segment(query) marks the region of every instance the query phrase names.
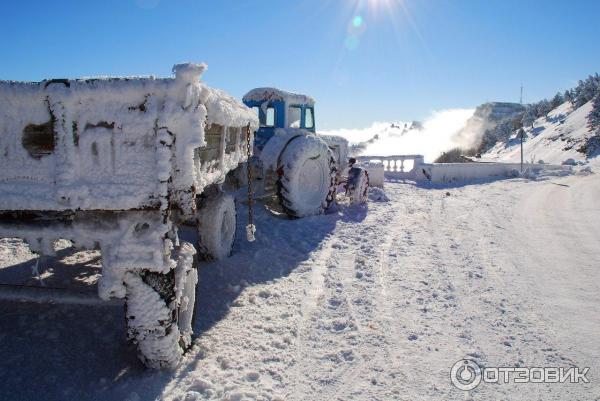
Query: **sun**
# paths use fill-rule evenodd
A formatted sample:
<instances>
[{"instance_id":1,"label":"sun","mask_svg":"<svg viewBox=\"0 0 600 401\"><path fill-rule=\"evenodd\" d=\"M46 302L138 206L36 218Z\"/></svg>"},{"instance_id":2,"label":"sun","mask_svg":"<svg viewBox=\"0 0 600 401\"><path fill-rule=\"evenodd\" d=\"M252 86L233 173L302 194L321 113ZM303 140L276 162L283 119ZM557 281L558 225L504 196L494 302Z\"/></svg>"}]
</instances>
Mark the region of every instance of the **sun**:
<instances>
[{"instance_id":1,"label":"sun","mask_svg":"<svg viewBox=\"0 0 600 401\"><path fill-rule=\"evenodd\" d=\"M398 12L398 8L402 6L403 0L359 0L359 3L364 3L369 12L373 13L378 14L382 12L387 12L391 13Z\"/></svg>"},{"instance_id":2,"label":"sun","mask_svg":"<svg viewBox=\"0 0 600 401\"><path fill-rule=\"evenodd\" d=\"M404 5L404 0L354 0L348 3L351 10L350 18L347 22L347 35L345 41L345 49L352 51L358 49L363 35L368 29L372 29L387 23L393 24L395 30L406 12Z\"/></svg>"},{"instance_id":3,"label":"sun","mask_svg":"<svg viewBox=\"0 0 600 401\"><path fill-rule=\"evenodd\" d=\"M399 17L408 13L407 5L405 0L354 0L349 3L354 11L354 16L352 22L353 25L359 26L367 20L377 24L384 23L385 19L396 21Z\"/></svg>"}]
</instances>

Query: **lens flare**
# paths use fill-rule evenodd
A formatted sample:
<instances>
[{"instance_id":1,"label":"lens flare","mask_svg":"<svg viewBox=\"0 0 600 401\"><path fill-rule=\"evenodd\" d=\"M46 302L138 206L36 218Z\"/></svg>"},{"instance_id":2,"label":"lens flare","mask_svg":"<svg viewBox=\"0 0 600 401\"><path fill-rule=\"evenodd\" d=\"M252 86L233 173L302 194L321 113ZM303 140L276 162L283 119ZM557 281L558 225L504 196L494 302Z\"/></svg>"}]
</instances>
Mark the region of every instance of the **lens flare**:
<instances>
[{"instance_id":1,"label":"lens flare","mask_svg":"<svg viewBox=\"0 0 600 401\"><path fill-rule=\"evenodd\" d=\"M360 43L360 39L355 35L351 35L346 38L345 42L345 46L348 50L352 51L357 49Z\"/></svg>"},{"instance_id":2,"label":"lens flare","mask_svg":"<svg viewBox=\"0 0 600 401\"><path fill-rule=\"evenodd\" d=\"M360 37L365 33L366 29L366 25L362 16L360 15L355 15L351 20L348 25L347 34L344 44L346 49L352 51L356 50L360 44Z\"/></svg>"}]
</instances>

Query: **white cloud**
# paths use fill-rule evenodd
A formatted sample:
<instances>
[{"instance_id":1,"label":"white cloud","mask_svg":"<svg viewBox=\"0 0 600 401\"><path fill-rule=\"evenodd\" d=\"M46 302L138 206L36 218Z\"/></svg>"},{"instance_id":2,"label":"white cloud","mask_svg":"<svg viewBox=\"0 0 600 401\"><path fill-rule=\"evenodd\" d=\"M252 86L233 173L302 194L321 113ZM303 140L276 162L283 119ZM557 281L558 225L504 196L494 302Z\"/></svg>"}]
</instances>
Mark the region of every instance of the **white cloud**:
<instances>
[{"instance_id":1,"label":"white cloud","mask_svg":"<svg viewBox=\"0 0 600 401\"><path fill-rule=\"evenodd\" d=\"M457 135L465 125L467 121L474 113L474 109L450 109L433 113L423 124L422 129L410 129L410 123L402 122L391 123L383 122L376 122L370 127L362 129L342 129L322 131L323 134L344 136L352 145L367 141L377 134L379 138L366 146L365 150L360 153L366 155L376 155L383 156L399 154L421 154L425 156L426 161L431 161L445 151L457 146L466 147L473 145L476 138L460 136Z\"/></svg>"}]
</instances>

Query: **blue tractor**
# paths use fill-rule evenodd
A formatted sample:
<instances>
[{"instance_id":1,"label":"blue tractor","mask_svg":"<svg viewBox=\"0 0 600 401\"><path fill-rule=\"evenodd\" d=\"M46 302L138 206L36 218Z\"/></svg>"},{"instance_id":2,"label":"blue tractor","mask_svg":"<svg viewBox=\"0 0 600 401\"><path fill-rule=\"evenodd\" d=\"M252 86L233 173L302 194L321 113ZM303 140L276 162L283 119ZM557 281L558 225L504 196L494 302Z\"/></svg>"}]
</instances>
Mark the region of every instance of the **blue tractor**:
<instances>
[{"instance_id":1,"label":"blue tractor","mask_svg":"<svg viewBox=\"0 0 600 401\"><path fill-rule=\"evenodd\" d=\"M275 192L280 204L285 212L291 217L300 217L322 213L335 201L338 184L345 182L345 189L352 203L365 203L368 187L368 177L365 170L347 164L348 141L341 137L316 134L314 99L308 96L288 92L273 88L257 88L244 95L243 101L247 106L256 110L259 118L259 127L255 134L253 165L259 188L258 192L267 194ZM345 172L350 179L344 180Z\"/></svg>"}]
</instances>

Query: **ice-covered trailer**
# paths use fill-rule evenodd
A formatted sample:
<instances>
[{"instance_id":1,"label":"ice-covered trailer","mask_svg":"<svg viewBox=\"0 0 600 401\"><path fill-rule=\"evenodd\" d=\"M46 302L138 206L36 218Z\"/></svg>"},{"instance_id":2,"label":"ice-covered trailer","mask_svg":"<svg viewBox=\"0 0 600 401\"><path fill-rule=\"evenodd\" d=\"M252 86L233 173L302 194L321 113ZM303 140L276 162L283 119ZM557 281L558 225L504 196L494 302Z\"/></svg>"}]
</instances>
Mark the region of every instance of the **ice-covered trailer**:
<instances>
[{"instance_id":1,"label":"ice-covered trailer","mask_svg":"<svg viewBox=\"0 0 600 401\"><path fill-rule=\"evenodd\" d=\"M99 296L125 298L129 337L137 344L141 360L150 367L173 367L191 342L192 325L197 277L194 246L179 240L177 230L178 224L194 222L198 225L200 250L206 258L218 258L229 252L235 231L235 211L233 198L219 190L226 174L248 159L245 135L258 127L257 117L249 108L223 92L208 87L199 80L206 65L180 64L173 68L174 78L113 78L42 81L38 83L0 81L0 237L20 237L27 241L34 252L51 255L55 239L68 239L78 248L102 250L102 276L99 282Z\"/></svg>"}]
</instances>

